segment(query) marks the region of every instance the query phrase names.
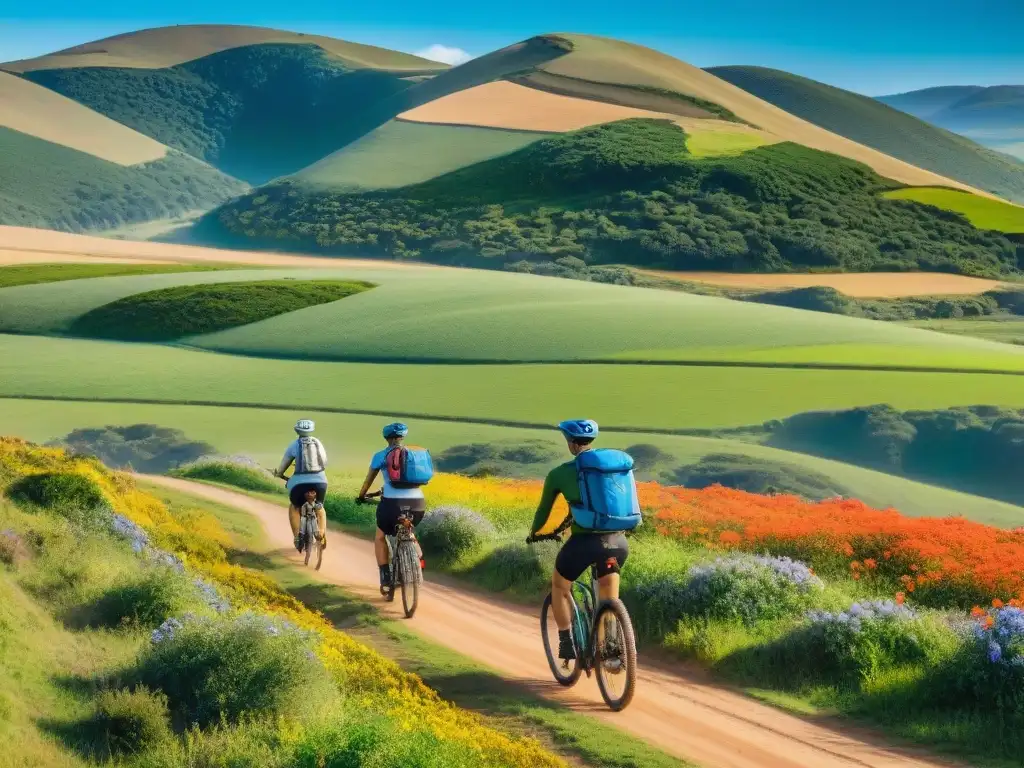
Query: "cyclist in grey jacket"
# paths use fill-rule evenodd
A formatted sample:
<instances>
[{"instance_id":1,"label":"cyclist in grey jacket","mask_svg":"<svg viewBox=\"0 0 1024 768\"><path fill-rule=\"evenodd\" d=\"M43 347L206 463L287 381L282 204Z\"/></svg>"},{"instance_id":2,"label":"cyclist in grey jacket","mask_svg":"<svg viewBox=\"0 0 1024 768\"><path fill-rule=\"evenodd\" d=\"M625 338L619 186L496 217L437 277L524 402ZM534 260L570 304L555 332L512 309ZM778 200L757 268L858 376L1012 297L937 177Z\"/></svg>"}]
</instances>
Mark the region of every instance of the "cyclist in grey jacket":
<instances>
[{"instance_id":1,"label":"cyclist in grey jacket","mask_svg":"<svg viewBox=\"0 0 1024 768\"><path fill-rule=\"evenodd\" d=\"M307 419L300 419L293 428L299 437L291 442L286 449L281 462L275 473L278 477L283 477L286 470L294 463L296 468L286 485L289 495L289 520L297 549L299 549L300 510L305 501L306 492L312 490L316 492L316 503L317 519L321 536L321 546L326 548L326 523L323 503L327 489L327 478L325 472L327 464L327 453L321 441L311 435L315 429L314 421Z\"/></svg>"}]
</instances>

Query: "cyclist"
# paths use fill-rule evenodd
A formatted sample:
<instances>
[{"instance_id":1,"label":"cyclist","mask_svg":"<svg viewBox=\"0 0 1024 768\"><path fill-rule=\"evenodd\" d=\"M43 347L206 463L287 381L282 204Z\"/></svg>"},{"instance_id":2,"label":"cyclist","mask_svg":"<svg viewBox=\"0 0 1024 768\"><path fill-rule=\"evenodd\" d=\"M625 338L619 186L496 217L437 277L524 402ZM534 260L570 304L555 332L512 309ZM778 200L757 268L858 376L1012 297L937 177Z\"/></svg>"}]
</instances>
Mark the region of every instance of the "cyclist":
<instances>
[{"instance_id":1,"label":"cyclist","mask_svg":"<svg viewBox=\"0 0 1024 768\"><path fill-rule=\"evenodd\" d=\"M301 551L300 530L300 511L306 499L306 491L315 491L316 495L315 507L321 538L321 547L326 548L326 524L323 503L327 489L327 479L325 473L327 458L326 450L319 439L312 436L315 429L315 423L308 419L300 419L293 427L298 437L288 445L281 462L274 474L279 477L283 477L286 470L294 461L295 469L286 485L289 495L289 519L296 549Z\"/></svg>"},{"instance_id":2,"label":"cyclist","mask_svg":"<svg viewBox=\"0 0 1024 768\"><path fill-rule=\"evenodd\" d=\"M382 495L376 510L376 529L374 545L379 572L382 594L391 583L391 575L388 563L389 553L386 536L394 534L400 516L404 513L411 513L414 527L421 522L426 508L425 497L421 487L394 488L385 469L388 453L401 447L409 429L405 424L396 422L385 426L381 432L388 445L371 457L369 469L356 501L363 502L378 474L382 475L383 482ZM418 552L422 562L422 553L417 542Z\"/></svg>"},{"instance_id":3,"label":"cyclist","mask_svg":"<svg viewBox=\"0 0 1024 768\"><path fill-rule=\"evenodd\" d=\"M552 578L552 607L559 634L559 659L570 660L577 657L570 630L571 614L569 602L571 598L571 586L590 566L597 566L599 600L617 599L619 595L619 570L628 557L628 542L622 531L609 532L588 530L573 521L570 537L558 553ZM568 449L573 459L551 470L545 480L541 498L527 542L532 542L541 529L562 530L568 521L568 514L557 521L552 519L555 501L560 494L570 506L581 506L582 500L579 485L576 457L590 449L599 432L598 424L590 420L570 420L561 422L558 426L566 440Z\"/></svg>"}]
</instances>

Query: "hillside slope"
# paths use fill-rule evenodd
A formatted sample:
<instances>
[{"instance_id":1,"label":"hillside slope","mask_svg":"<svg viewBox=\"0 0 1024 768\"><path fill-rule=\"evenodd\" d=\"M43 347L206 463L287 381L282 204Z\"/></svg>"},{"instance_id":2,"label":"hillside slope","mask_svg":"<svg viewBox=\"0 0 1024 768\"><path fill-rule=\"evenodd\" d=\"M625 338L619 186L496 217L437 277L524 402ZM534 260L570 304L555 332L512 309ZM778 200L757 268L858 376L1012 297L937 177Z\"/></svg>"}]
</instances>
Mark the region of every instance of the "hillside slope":
<instances>
[{"instance_id":1,"label":"hillside slope","mask_svg":"<svg viewBox=\"0 0 1024 768\"><path fill-rule=\"evenodd\" d=\"M228 36L235 44L195 57L212 46L201 34L197 43L185 33L194 28L175 28L138 33L106 53L53 56L46 66L26 70L23 76L159 141L208 162L230 174L256 184L314 163L350 139L343 126L369 105L416 85L409 76L436 72L445 66L395 52L328 39L259 30L265 41L241 44L260 35ZM102 66L79 64L99 55L107 56ZM172 55L189 59L157 68ZM56 66L65 60L74 66ZM182 40L181 49L170 44Z\"/></svg>"},{"instance_id":2,"label":"hillside slope","mask_svg":"<svg viewBox=\"0 0 1024 768\"><path fill-rule=\"evenodd\" d=\"M445 70L447 65L400 52L323 36L242 25L176 25L141 30L105 38L39 57L0 64L0 69L21 73L49 69L96 67L166 68L235 48L272 43L314 45L323 49L350 69L369 68L400 72L419 72L425 70Z\"/></svg>"},{"instance_id":3,"label":"hillside slope","mask_svg":"<svg viewBox=\"0 0 1024 768\"><path fill-rule=\"evenodd\" d=\"M128 127L67 98L14 75L0 71L0 223L78 231L104 228L209 209L245 189L245 185Z\"/></svg>"},{"instance_id":4,"label":"hillside slope","mask_svg":"<svg viewBox=\"0 0 1024 768\"><path fill-rule=\"evenodd\" d=\"M963 134L984 145L1015 156L1024 160L1024 85L986 86L942 87L880 97L879 101L949 130Z\"/></svg>"},{"instance_id":5,"label":"hillside slope","mask_svg":"<svg viewBox=\"0 0 1024 768\"><path fill-rule=\"evenodd\" d=\"M1024 163L981 146L965 138L928 124L876 100L792 74L762 67L731 66L709 68L709 72L789 112L824 128L918 166L1014 201L1024 201Z\"/></svg>"},{"instance_id":6,"label":"hillside slope","mask_svg":"<svg viewBox=\"0 0 1024 768\"><path fill-rule=\"evenodd\" d=\"M683 129L667 120L626 120L545 138L513 153L476 164L417 185L394 190L352 194L304 188L290 181L267 186L208 215L197 231L201 236L289 247L526 270L561 259L555 266L570 269L588 263L627 264L688 270L761 271L819 270L856 271L921 269L983 275L1015 274L1024 252L1000 234L975 230L965 218L913 203L881 199L879 193L899 187L859 163L788 142L760 148L732 157L692 158Z\"/></svg>"}]
</instances>

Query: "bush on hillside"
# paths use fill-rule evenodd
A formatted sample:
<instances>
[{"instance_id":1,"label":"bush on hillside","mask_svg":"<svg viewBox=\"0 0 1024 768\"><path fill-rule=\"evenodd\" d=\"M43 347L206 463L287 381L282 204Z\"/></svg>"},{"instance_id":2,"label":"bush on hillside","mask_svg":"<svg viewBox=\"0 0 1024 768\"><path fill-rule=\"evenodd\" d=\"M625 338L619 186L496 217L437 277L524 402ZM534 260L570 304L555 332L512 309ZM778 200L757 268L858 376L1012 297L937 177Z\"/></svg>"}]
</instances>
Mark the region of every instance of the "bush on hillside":
<instances>
[{"instance_id":1,"label":"bush on hillside","mask_svg":"<svg viewBox=\"0 0 1024 768\"><path fill-rule=\"evenodd\" d=\"M624 449L634 460L636 472L641 475L650 475L662 469L664 465L675 460L674 455L653 444L635 444Z\"/></svg>"},{"instance_id":2,"label":"bush on hillside","mask_svg":"<svg viewBox=\"0 0 1024 768\"><path fill-rule=\"evenodd\" d=\"M438 556L444 561L453 562L479 549L496 535L494 527L488 520L469 508L453 506L441 506L430 511L417 528L417 536L425 552Z\"/></svg>"},{"instance_id":3,"label":"bush on hillside","mask_svg":"<svg viewBox=\"0 0 1024 768\"><path fill-rule=\"evenodd\" d=\"M283 280L178 286L131 295L93 309L77 318L70 329L72 333L82 336L129 341L171 341L187 336L209 333L241 326L293 311L335 301L366 290L373 286L367 283L330 280Z\"/></svg>"},{"instance_id":4,"label":"bush on hillside","mask_svg":"<svg viewBox=\"0 0 1024 768\"><path fill-rule=\"evenodd\" d=\"M560 545L554 542L541 542L530 545L515 542L501 545L492 551L474 568L473 577L488 589L500 592L510 591L530 595L542 593L550 582L556 556Z\"/></svg>"},{"instance_id":5,"label":"bush on hillside","mask_svg":"<svg viewBox=\"0 0 1024 768\"><path fill-rule=\"evenodd\" d=\"M104 530L107 526L107 507L102 491L91 479L75 472L47 472L27 476L8 486L6 493L14 501L51 511L77 525L87 529Z\"/></svg>"},{"instance_id":6,"label":"bush on hillside","mask_svg":"<svg viewBox=\"0 0 1024 768\"><path fill-rule=\"evenodd\" d=\"M761 303L819 312L853 316L862 314L856 300L831 287L823 286L812 286L784 290L776 292L768 292L756 294L751 300Z\"/></svg>"},{"instance_id":7,"label":"bush on hillside","mask_svg":"<svg viewBox=\"0 0 1024 768\"><path fill-rule=\"evenodd\" d=\"M168 568L157 567L141 575L125 579L106 590L86 611L89 625L111 628L126 626L151 629L161 624L167 617L180 614L194 601L195 596L190 584L179 572Z\"/></svg>"},{"instance_id":8,"label":"bush on hillside","mask_svg":"<svg viewBox=\"0 0 1024 768\"><path fill-rule=\"evenodd\" d=\"M538 440L524 440L486 443L475 443L454 445L439 453L435 460L439 471L475 476L499 476L512 477L534 473L538 466L552 464L560 458L558 450L549 442Z\"/></svg>"},{"instance_id":9,"label":"bush on hillside","mask_svg":"<svg viewBox=\"0 0 1024 768\"><path fill-rule=\"evenodd\" d=\"M764 495L781 494L790 494L814 501L839 496L851 496L850 491L824 474L791 464L756 458L740 454L711 454L701 458L697 463L676 468L665 476L669 482L689 488L699 489L717 485Z\"/></svg>"},{"instance_id":10,"label":"bush on hillside","mask_svg":"<svg viewBox=\"0 0 1024 768\"><path fill-rule=\"evenodd\" d=\"M627 599L639 607L643 625L658 628L657 635L671 633L682 618L735 621L751 626L758 622L796 616L808 608L823 584L804 563L785 557L757 556L746 554L731 554L709 563L694 565L684 574L674 573L657 575L653 580L637 583L627 593Z\"/></svg>"},{"instance_id":11,"label":"bush on hillside","mask_svg":"<svg viewBox=\"0 0 1024 768\"><path fill-rule=\"evenodd\" d=\"M154 424L135 424L121 426L109 425L99 428L77 429L53 443L76 454L94 456L111 468L121 469L130 467L142 473L162 474L177 466L213 452L213 446L205 442L191 440L179 429L158 426Z\"/></svg>"},{"instance_id":12,"label":"bush on hillside","mask_svg":"<svg viewBox=\"0 0 1024 768\"><path fill-rule=\"evenodd\" d=\"M538 141L521 150L415 185L395 190L352 193L311 190L283 180L235 200L207 216L199 227L211 237L232 237L267 245L293 247L496 268L523 262L555 265L544 269L571 269L563 259L576 257L587 265L620 264L680 270L764 271L815 270L839 271L922 270L987 275L1015 274L1024 259L1024 247L995 232L977 230L961 217L907 201L883 199L879 193L898 186L857 162L789 143L758 148L737 156L696 159L687 155L683 131L667 121L629 119Z\"/></svg>"},{"instance_id":13,"label":"bush on hillside","mask_svg":"<svg viewBox=\"0 0 1024 768\"><path fill-rule=\"evenodd\" d=\"M840 411L802 413L785 419L773 426L769 440L772 445L917 478L930 482L1016 503L1024 502L1024 495L1019 482L1019 469L1024 463L1024 411L993 406L972 406L930 411L899 411L886 404Z\"/></svg>"},{"instance_id":14,"label":"bush on hillside","mask_svg":"<svg viewBox=\"0 0 1024 768\"><path fill-rule=\"evenodd\" d=\"M235 618L195 619L183 621L169 620L154 631L151 649L141 662L136 674L139 683L166 694L172 712L184 723L205 727L222 722L235 723L248 716L296 716L329 697L330 687L320 663L312 652L312 641L306 634L279 620L256 614L244 614Z\"/></svg>"},{"instance_id":15,"label":"bush on hillside","mask_svg":"<svg viewBox=\"0 0 1024 768\"><path fill-rule=\"evenodd\" d=\"M80 722L77 729L88 753L100 760L124 758L167 745L172 738L166 697L158 692L152 692L144 688L100 691L95 700L95 711L90 717Z\"/></svg>"},{"instance_id":16,"label":"bush on hillside","mask_svg":"<svg viewBox=\"0 0 1024 768\"><path fill-rule=\"evenodd\" d=\"M203 456L198 459L180 467L172 472L173 476L196 480L202 480L230 485L251 491L283 494L285 490L284 484L256 462L246 457Z\"/></svg>"}]
</instances>

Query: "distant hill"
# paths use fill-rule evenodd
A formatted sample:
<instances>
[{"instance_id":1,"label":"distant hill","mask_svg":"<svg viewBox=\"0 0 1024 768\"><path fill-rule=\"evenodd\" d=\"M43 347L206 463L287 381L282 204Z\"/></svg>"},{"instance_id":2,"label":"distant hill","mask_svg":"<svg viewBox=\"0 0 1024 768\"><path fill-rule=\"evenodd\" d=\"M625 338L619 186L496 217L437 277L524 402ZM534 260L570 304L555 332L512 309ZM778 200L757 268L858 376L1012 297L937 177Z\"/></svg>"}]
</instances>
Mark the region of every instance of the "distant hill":
<instances>
[{"instance_id":1,"label":"distant hill","mask_svg":"<svg viewBox=\"0 0 1024 768\"><path fill-rule=\"evenodd\" d=\"M959 87L940 87L880 97L879 101L947 129L967 136L987 146L1024 159L1024 84L986 87L973 86Z\"/></svg>"},{"instance_id":2,"label":"distant hill","mask_svg":"<svg viewBox=\"0 0 1024 768\"><path fill-rule=\"evenodd\" d=\"M731 66L709 68L709 72L791 113L846 137L918 166L1014 201L1024 202L1024 163L981 146L968 139L938 128L879 101L789 73L758 67ZM932 106L949 94L929 94L923 101ZM966 94L967 99L976 98L978 94Z\"/></svg>"},{"instance_id":3,"label":"distant hill","mask_svg":"<svg viewBox=\"0 0 1024 768\"><path fill-rule=\"evenodd\" d=\"M187 156L56 93L11 74L0 72L0 223L78 231L107 228L207 209L246 189L242 183L193 158Z\"/></svg>"},{"instance_id":4,"label":"distant hill","mask_svg":"<svg viewBox=\"0 0 1024 768\"><path fill-rule=\"evenodd\" d=\"M885 199L880 193L901 187L860 163L785 141L732 156L695 158L687 151L685 131L667 119L637 119L610 123L539 139L523 148L416 184L395 189L351 193L313 188L289 179L263 187L207 215L197 229L200 236L215 241L370 255L553 274L578 272L590 264L624 264L680 270L770 271L903 271L916 269L982 275L1016 274L1024 249L1000 234L976 229L963 216L911 202ZM613 271L601 279L619 279Z\"/></svg>"},{"instance_id":5,"label":"distant hill","mask_svg":"<svg viewBox=\"0 0 1024 768\"><path fill-rule=\"evenodd\" d=\"M207 162L229 174L256 184L311 164L350 140L342 126L369 105L416 85L417 77L443 71L447 66L402 53L320 37L246 27L186 26L143 31L102 41L38 59L0 65L157 140Z\"/></svg>"}]
</instances>

